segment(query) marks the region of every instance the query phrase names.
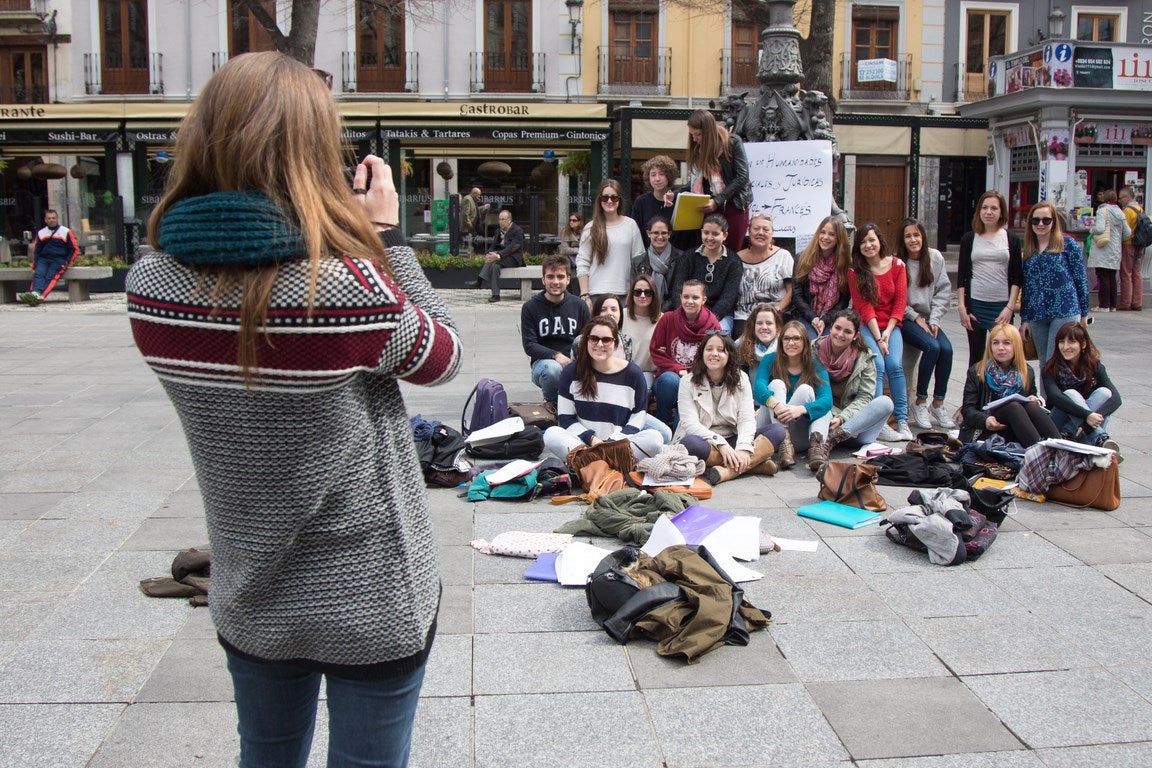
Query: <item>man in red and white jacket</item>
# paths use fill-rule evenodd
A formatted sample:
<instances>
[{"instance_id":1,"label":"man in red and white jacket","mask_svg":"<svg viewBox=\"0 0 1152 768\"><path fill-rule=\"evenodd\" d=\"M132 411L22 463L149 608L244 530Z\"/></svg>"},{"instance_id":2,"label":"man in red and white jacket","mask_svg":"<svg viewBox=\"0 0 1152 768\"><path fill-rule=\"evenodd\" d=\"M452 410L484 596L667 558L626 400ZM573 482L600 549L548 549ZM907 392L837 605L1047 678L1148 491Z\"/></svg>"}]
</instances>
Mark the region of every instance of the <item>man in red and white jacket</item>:
<instances>
[{"instance_id":1,"label":"man in red and white jacket","mask_svg":"<svg viewBox=\"0 0 1152 768\"><path fill-rule=\"evenodd\" d=\"M36 306L47 297L63 274L73 263L79 255L79 246L75 236L70 229L59 224L58 212L53 209L48 209L44 216L45 227L38 231L35 239L32 256L34 274L30 291L18 293L18 300L30 306Z\"/></svg>"}]
</instances>

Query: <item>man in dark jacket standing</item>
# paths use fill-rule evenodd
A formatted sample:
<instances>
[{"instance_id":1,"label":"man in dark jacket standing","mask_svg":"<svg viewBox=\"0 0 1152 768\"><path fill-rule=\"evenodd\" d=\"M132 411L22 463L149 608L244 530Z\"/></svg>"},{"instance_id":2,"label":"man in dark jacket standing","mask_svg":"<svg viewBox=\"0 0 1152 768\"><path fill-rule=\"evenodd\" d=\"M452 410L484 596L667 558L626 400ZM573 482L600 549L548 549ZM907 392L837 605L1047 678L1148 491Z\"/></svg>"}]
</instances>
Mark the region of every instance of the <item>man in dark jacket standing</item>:
<instances>
[{"instance_id":1,"label":"man in dark jacket standing","mask_svg":"<svg viewBox=\"0 0 1152 768\"><path fill-rule=\"evenodd\" d=\"M566 256L552 255L545 260L542 269L544 290L530 298L522 307L520 323L523 349L530 359L532 383L541 388L543 399L554 410L558 396L558 384L563 367L571 362L568 353L574 340L591 318L586 302L566 290L570 281L569 262Z\"/></svg>"},{"instance_id":2,"label":"man in dark jacket standing","mask_svg":"<svg viewBox=\"0 0 1152 768\"><path fill-rule=\"evenodd\" d=\"M67 227L60 225L57 211L48 208L44 216L45 227L38 231L35 240L32 257L34 274L30 290L18 294L18 300L30 306L37 306L48 296L58 281L79 255L79 246L74 234Z\"/></svg>"},{"instance_id":3,"label":"man in dark jacket standing","mask_svg":"<svg viewBox=\"0 0 1152 768\"><path fill-rule=\"evenodd\" d=\"M499 229L493 240L491 249L485 256L485 264L480 273L477 287L481 287L484 282L488 282L491 290L490 303L500 301L500 289L499 282L502 267L524 267L524 234L522 228L513 223L511 212L506 209L499 212Z\"/></svg>"}]
</instances>

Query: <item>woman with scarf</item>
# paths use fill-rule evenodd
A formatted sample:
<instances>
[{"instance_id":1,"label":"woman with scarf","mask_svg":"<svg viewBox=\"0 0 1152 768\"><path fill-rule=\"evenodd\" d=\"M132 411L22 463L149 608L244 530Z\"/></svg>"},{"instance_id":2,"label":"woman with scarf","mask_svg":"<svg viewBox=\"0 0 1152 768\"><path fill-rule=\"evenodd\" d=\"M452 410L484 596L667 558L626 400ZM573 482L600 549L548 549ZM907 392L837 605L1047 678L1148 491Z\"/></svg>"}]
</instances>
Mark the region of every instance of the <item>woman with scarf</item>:
<instances>
[{"instance_id":1,"label":"woman with scarf","mask_svg":"<svg viewBox=\"0 0 1152 768\"><path fill-rule=\"evenodd\" d=\"M771 216L764 212L759 212L751 217L749 228L749 246L737 254L743 263L743 268L739 297L734 314L735 320L732 330L733 337L740 337L752 307L762 303L773 304L782 315L787 315L792 299L792 283L795 264L792 254L773 243L773 224Z\"/></svg>"},{"instance_id":2,"label":"woman with scarf","mask_svg":"<svg viewBox=\"0 0 1152 768\"><path fill-rule=\"evenodd\" d=\"M963 443L985 438L989 433L996 433L1027 448L1044 439L1061 437L1038 395L1035 375L1025 358L1022 339L1018 330L1010 323L999 323L991 330L983 358L968 370L961 409L962 420L959 438ZM1005 398L1010 398L990 409L986 406Z\"/></svg>"},{"instance_id":3,"label":"woman with scarf","mask_svg":"<svg viewBox=\"0 0 1152 768\"><path fill-rule=\"evenodd\" d=\"M1053 421L1065 436L1075 441L1118 450L1118 444L1110 438L1106 430L1108 419L1122 404L1121 396L1100 361L1099 351L1090 338L1086 329L1080 323L1068 322L1059 329L1056 336L1056 350L1043 367L1042 376Z\"/></svg>"},{"instance_id":4,"label":"woman with scarf","mask_svg":"<svg viewBox=\"0 0 1152 768\"><path fill-rule=\"evenodd\" d=\"M785 325L781 333L779 351L765 356L760 362L753 391L755 401L768 409L770 420L787 426L790 438L781 447L780 466L785 469L795 463L794 449L808 450L808 465L814 472L828 457L825 441L831 420L832 394L827 373L822 364L813 357L811 346L803 325L795 320Z\"/></svg>"},{"instance_id":5,"label":"woman with scarf","mask_svg":"<svg viewBox=\"0 0 1152 768\"><path fill-rule=\"evenodd\" d=\"M847 443L854 446L871 443L876 440L893 411L893 401L886 395L876 395L877 372L874 354L861 338L861 319L853 309L840 310L833 316L828 335L813 342L813 355L824 367L828 375L833 397L832 416L825 445L829 452L840 443Z\"/></svg>"},{"instance_id":6,"label":"woman with scarf","mask_svg":"<svg viewBox=\"0 0 1152 768\"><path fill-rule=\"evenodd\" d=\"M654 216L646 223L647 243L645 252L632 259L632 278L642 275L649 277L655 291L655 304L665 311L673 309L675 305L672 293L672 282L678 265L683 256L680 250L670 244L671 226L668 220L661 216Z\"/></svg>"},{"instance_id":7,"label":"woman with scarf","mask_svg":"<svg viewBox=\"0 0 1152 768\"><path fill-rule=\"evenodd\" d=\"M796 260L792 289L792 316L803 324L810 338L815 339L827 330L832 314L848 307L850 298L848 275L850 264L850 243L846 228L838 217L829 216L822 221L814 236Z\"/></svg>"},{"instance_id":8,"label":"woman with scarf","mask_svg":"<svg viewBox=\"0 0 1152 768\"><path fill-rule=\"evenodd\" d=\"M689 453L707 464L704 479L713 486L747 473L775 475L778 468L772 457L787 435L785 428L776 422L757 427L751 386L748 377L740 367L736 349L730 337L712 332L700 346L690 374L681 379L678 398L679 425L673 440L682 444Z\"/></svg>"},{"instance_id":9,"label":"woman with scarf","mask_svg":"<svg viewBox=\"0 0 1152 768\"><path fill-rule=\"evenodd\" d=\"M752 199L748 162L743 141L718 123L710 111L701 109L693 112L687 121L689 137L687 152L687 191L698 194L708 194L712 198L699 209L704 214L720 213L727 221L727 247L734 252L742 248L749 221L749 209Z\"/></svg>"},{"instance_id":10,"label":"woman with scarf","mask_svg":"<svg viewBox=\"0 0 1152 768\"><path fill-rule=\"evenodd\" d=\"M427 498L399 383L438 385L455 376L462 352L450 313L429 283L398 226L400 207L391 168L371 154L356 167L350 190L345 179L340 115L327 84L308 67L278 52L262 52L233 57L210 78L181 124L166 189L149 222L149 242L158 249L137 259L127 279L128 312L137 345L171 399L190 447L212 551L211 615L234 687L242 766L303 765L310 751L321 682L326 684L329 758L335 765L406 765L421 684L436 630L441 584Z\"/></svg>"},{"instance_id":11,"label":"woman with scarf","mask_svg":"<svg viewBox=\"0 0 1152 768\"><path fill-rule=\"evenodd\" d=\"M755 375L760 362L766 354L777 351L779 332L784 323L781 313L772 304L759 304L752 309L747 319L742 333L737 343L741 366L751 375Z\"/></svg>"}]
</instances>

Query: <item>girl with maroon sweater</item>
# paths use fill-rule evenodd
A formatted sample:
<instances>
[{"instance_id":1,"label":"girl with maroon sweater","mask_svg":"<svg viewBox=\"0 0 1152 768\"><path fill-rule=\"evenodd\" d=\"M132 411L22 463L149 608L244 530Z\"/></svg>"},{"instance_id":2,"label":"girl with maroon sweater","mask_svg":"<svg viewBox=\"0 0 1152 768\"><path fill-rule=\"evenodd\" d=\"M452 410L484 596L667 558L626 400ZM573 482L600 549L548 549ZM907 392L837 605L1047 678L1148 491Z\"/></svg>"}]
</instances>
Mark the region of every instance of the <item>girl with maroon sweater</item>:
<instances>
[{"instance_id":1,"label":"girl with maroon sweater","mask_svg":"<svg viewBox=\"0 0 1152 768\"><path fill-rule=\"evenodd\" d=\"M888 381L898 426L895 433L888 429L881 432L881 440L911 440L913 436L908 425L908 405L906 381L902 366L903 342L900 326L905 313L907 297L907 279L904 263L889 254L878 226L866 223L856 232L852 252L852 267L849 272L849 285L853 306L859 314L864 325L863 339L876 356L877 378L876 397L882 393L885 375Z\"/></svg>"}]
</instances>

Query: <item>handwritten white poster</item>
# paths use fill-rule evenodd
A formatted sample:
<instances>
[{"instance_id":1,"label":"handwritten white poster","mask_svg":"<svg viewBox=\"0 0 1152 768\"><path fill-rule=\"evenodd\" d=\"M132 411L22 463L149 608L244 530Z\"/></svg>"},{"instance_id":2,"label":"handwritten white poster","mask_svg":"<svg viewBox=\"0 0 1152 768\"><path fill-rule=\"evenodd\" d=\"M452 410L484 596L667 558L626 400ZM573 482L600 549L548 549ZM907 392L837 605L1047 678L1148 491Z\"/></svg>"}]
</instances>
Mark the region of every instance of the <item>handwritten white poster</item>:
<instances>
[{"instance_id":1,"label":"handwritten white poster","mask_svg":"<svg viewBox=\"0 0 1152 768\"><path fill-rule=\"evenodd\" d=\"M750 143L745 145L753 194L752 213L765 211L772 216L775 235L782 238L791 237L796 239L796 251L802 250L811 239L820 223L831 212L833 159L831 142L824 140Z\"/></svg>"}]
</instances>

